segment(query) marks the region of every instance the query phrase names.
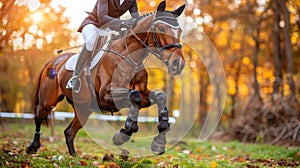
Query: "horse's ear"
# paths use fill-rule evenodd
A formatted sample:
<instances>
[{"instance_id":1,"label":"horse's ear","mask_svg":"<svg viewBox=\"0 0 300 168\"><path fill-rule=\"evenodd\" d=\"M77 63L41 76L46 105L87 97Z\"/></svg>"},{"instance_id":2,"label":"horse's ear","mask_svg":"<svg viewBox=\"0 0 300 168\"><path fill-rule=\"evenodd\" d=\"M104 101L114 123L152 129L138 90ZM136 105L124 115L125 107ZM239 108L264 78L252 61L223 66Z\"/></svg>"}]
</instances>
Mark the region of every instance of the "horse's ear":
<instances>
[{"instance_id":1,"label":"horse's ear","mask_svg":"<svg viewBox=\"0 0 300 168\"><path fill-rule=\"evenodd\" d=\"M185 4L180 7L176 9L172 12L176 17L180 16L185 8Z\"/></svg>"},{"instance_id":2,"label":"horse's ear","mask_svg":"<svg viewBox=\"0 0 300 168\"><path fill-rule=\"evenodd\" d=\"M166 7L166 3L165 0L161 2L158 6L157 11L162 12L164 12Z\"/></svg>"}]
</instances>

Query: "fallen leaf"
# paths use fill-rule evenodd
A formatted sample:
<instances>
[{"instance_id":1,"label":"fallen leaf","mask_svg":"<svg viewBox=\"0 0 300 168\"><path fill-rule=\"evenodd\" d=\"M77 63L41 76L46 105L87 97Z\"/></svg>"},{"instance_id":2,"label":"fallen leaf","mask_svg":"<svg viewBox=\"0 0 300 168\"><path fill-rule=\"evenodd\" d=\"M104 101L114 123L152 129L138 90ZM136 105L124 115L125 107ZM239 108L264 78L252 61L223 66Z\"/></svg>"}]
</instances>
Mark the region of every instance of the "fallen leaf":
<instances>
[{"instance_id":1,"label":"fallen leaf","mask_svg":"<svg viewBox=\"0 0 300 168\"><path fill-rule=\"evenodd\" d=\"M244 163L245 162L248 160L250 160L249 156L247 155L243 156L238 156L234 158L230 159L231 161L240 162Z\"/></svg>"},{"instance_id":2,"label":"fallen leaf","mask_svg":"<svg viewBox=\"0 0 300 168\"><path fill-rule=\"evenodd\" d=\"M32 157L38 157L40 155L38 154L31 154Z\"/></svg>"},{"instance_id":3,"label":"fallen leaf","mask_svg":"<svg viewBox=\"0 0 300 168\"><path fill-rule=\"evenodd\" d=\"M202 156L200 155L196 155L195 159L196 157L196 161L197 159L198 161L202 159Z\"/></svg>"},{"instance_id":4,"label":"fallen leaf","mask_svg":"<svg viewBox=\"0 0 300 168\"><path fill-rule=\"evenodd\" d=\"M89 159L89 155L85 153L83 153L80 157L80 158L85 159Z\"/></svg>"},{"instance_id":5,"label":"fallen leaf","mask_svg":"<svg viewBox=\"0 0 300 168\"><path fill-rule=\"evenodd\" d=\"M217 167L217 163L216 162L212 162L211 164L211 168L216 168Z\"/></svg>"},{"instance_id":6,"label":"fallen leaf","mask_svg":"<svg viewBox=\"0 0 300 168\"><path fill-rule=\"evenodd\" d=\"M13 141L12 143L15 145L19 145L18 141Z\"/></svg>"},{"instance_id":7,"label":"fallen leaf","mask_svg":"<svg viewBox=\"0 0 300 168\"><path fill-rule=\"evenodd\" d=\"M53 164L54 168L59 168L59 165L55 163Z\"/></svg>"},{"instance_id":8,"label":"fallen leaf","mask_svg":"<svg viewBox=\"0 0 300 168\"><path fill-rule=\"evenodd\" d=\"M247 161L246 160L244 157L240 157L238 160L238 161L243 163Z\"/></svg>"},{"instance_id":9,"label":"fallen leaf","mask_svg":"<svg viewBox=\"0 0 300 168\"><path fill-rule=\"evenodd\" d=\"M225 151L229 150L228 149L228 147L223 147L222 149Z\"/></svg>"},{"instance_id":10,"label":"fallen leaf","mask_svg":"<svg viewBox=\"0 0 300 168\"><path fill-rule=\"evenodd\" d=\"M165 164L165 162L161 162L156 165L159 167L166 167Z\"/></svg>"},{"instance_id":11,"label":"fallen leaf","mask_svg":"<svg viewBox=\"0 0 300 168\"><path fill-rule=\"evenodd\" d=\"M44 147L40 147L39 150L41 152L43 152L47 149Z\"/></svg>"},{"instance_id":12,"label":"fallen leaf","mask_svg":"<svg viewBox=\"0 0 300 168\"><path fill-rule=\"evenodd\" d=\"M94 166L98 166L99 164L99 162L98 161L94 161L93 164Z\"/></svg>"},{"instance_id":13,"label":"fallen leaf","mask_svg":"<svg viewBox=\"0 0 300 168\"><path fill-rule=\"evenodd\" d=\"M196 152L199 153L203 152L202 151L202 148L196 148Z\"/></svg>"},{"instance_id":14,"label":"fallen leaf","mask_svg":"<svg viewBox=\"0 0 300 168\"><path fill-rule=\"evenodd\" d=\"M216 146L212 146L211 149L213 151L217 151L217 150Z\"/></svg>"},{"instance_id":15,"label":"fallen leaf","mask_svg":"<svg viewBox=\"0 0 300 168\"><path fill-rule=\"evenodd\" d=\"M87 162L82 160L80 162L81 167L82 166L86 166L87 164Z\"/></svg>"},{"instance_id":16,"label":"fallen leaf","mask_svg":"<svg viewBox=\"0 0 300 168\"><path fill-rule=\"evenodd\" d=\"M114 161L114 155L112 154L105 154L102 160L103 161Z\"/></svg>"},{"instance_id":17,"label":"fallen leaf","mask_svg":"<svg viewBox=\"0 0 300 168\"><path fill-rule=\"evenodd\" d=\"M172 167L175 168L179 168L179 166L180 165L176 164Z\"/></svg>"},{"instance_id":18,"label":"fallen leaf","mask_svg":"<svg viewBox=\"0 0 300 168\"><path fill-rule=\"evenodd\" d=\"M213 158L220 159L224 159L224 155L217 155Z\"/></svg>"},{"instance_id":19,"label":"fallen leaf","mask_svg":"<svg viewBox=\"0 0 300 168\"><path fill-rule=\"evenodd\" d=\"M5 161L6 166L10 166L10 163L7 161Z\"/></svg>"},{"instance_id":20,"label":"fallen leaf","mask_svg":"<svg viewBox=\"0 0 300 168\"><path fill-rule=\"evenodd\" d=\"M190 154L192 152L186 149L182 151L184 154Z\"/></svg>"},{"instance_id":21,"label":"fallen leaf","mask_svg":"<svg viewBox=\"0 0 300 168\"><path fill-rule=\"evenodd\" d=\"M26 162L22 161L21 163L21 167L24 168L29 168L30 166L30 165L29 161L24 161Z\"/></svg>"},{"instance_id":22,"label":"fallen leaf","mask_svg":"<svg viewBox=\"0 0 300 168\"><path fill-rule=\"evenodd\" d=\"M62 156L53 156L52 159L58 161L62 161L60 160L64 157Z\"/></svg>"},{"instance_id":23,"label":"fallen leaf","mask_svg":"<svg viewBox=\"0 0 300 168\"><path fill-rule=\"evenodd\" d=\"M98 168L105 168L105 165L101 164L103 165L98 165Z\"/></svg>"},{"instance_id":24,"label":"fallen leaf","mask_svg":"<svg viewBox=\"0 0 300 168\"><path fill-rule=\"evenodd\" d=\"M201 157L209 157L209 155L205 153L201 155L203 156Z\"/></svg>"},{"instance_id":25,"label":"fallen leaf","mask_svg":"<svg viewBox=\"0 0 300 168\"><path fill-rule=\"evenodd\" d=\"M255 165L249 165L248 163L247 168L259 168L259 166Z\"/></svg>"},{"instance_id":26,"label":"fallen leaf","mask_svg":"<svg viewBox=\"0 0 300 168\"><path fill-rule=\"evenodd\" d=\"M120 168L116 163L112 162L108 164L107 167L110 168Z\"/></svg>"}]
</instances>

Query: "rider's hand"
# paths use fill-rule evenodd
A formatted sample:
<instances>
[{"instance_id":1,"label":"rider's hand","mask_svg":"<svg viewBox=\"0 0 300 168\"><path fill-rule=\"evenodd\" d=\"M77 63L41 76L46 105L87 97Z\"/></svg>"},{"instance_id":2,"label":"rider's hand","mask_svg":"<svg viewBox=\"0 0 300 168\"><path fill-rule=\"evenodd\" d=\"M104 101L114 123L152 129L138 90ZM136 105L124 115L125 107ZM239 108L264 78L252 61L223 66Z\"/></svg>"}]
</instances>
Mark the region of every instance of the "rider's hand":
<instances>
[{"instance_id":1,"label":"rider's hand","mask_svg":"<svg viewBox=\"0 0 300 168\"><path fill-rule=\"evenodd\" d=\"M137 19L136 18L132 18L127 20L122 20L121 24L121 28L127 28L127 29L135 27Z\"/></svg>"}]
</instances>

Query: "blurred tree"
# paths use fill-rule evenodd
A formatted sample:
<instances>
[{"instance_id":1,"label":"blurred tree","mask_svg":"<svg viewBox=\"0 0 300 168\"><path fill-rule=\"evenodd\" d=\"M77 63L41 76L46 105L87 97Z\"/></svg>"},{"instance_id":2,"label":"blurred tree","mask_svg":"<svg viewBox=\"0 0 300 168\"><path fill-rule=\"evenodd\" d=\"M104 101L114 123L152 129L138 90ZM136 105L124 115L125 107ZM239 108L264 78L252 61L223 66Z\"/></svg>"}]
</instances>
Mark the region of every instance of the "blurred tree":
<instances>
[{"instance_id":1,"label":"blurred tree","mask_svg":"<svg viewBox=\"0 0 300 168\"><path fill-rule=\"evenodd\" d=\"M143 13L145 12L146 13L156 11L158 4L163 0L145 0L141 1L137 1L138 5L139 11ZM177 1L166 1L167 9L168 11L168 9L173 10L177 7L178 7L185 3L185 1L183 0L179 0Z\"/></svg>"},{"instance_id":2,"label":"blurred tree","mask_svg":"<svg viewBox=\"0 0 300 168\"><path fill-rule=\"evenodd\" d=\"M273 30L274 34L274 40L273 38L274 44L274 51L275 69L275 74L274 72L275 78L273 86L273 92L272 97L273 99L277 97L278 97L279 91L281 90L279 90L282 85L283 80L282 79L282 72L281 67L282 69L280 54L281 56L280 47L280 30L279 24L280 20L279 3L278 1L274 1L273 3L274 21L274 26Z\"/></svg>"},{"instance_id":3,"label":"blurred tree","mask_svg":"<svg viewBox=\"0 0 300 168\"><path fill-rule=\"evenodd\" d=\"M287 6L287 0L277 0L280 4L281 9L283 17L284 23L284 48L287 61L287 74L286 74L289 87L290 94L292 98L292 102L294 102L296 99L295 95L296 93L295 83L293 77L294 79L294 61L292 48L291 44L290 27L290 13Z\"/></svg>"},{"instance_id":4,"label":"blurred tree","mask_svg":"<svg viewBox=\"0 0 300 168\"><path fill-rule=\"evenodd\" d=\"M224 117L234 119L242 109L246 108L247 104L243 103L252 95L259 97L256 102L268 101L273 91L278 93L284 96L283 91L290 94L294 89L300 87L292 79L299 81L299 68L293 70L293 66L299 65L300 61L299 46L300 46L299 25L299 1L289 0L279 1L281 0L268 0L264 1L250 0L243 1L235 0L230 1L220 0L195 1L191 0L186 2L187 6L185 11L186 17L191 22L185 26L189 29L195 25L205 33L216 47L224 64L227 78L227 93L229 96L231 105L225 107L230 107L232 110L225 109ZM194 39L200 32L193 32ZM202 94L211 94L211 92L202 92ZM204 75L198 72L200 78ZM274 8L276 3L278 3L277 9ZM287 43L291 44L286 50ZM290 56L286 60L283 56ZM288 54L287 52L288 48L291 48ZM202 43L198 43L200 48ZM288 82L288 86L283 82ZM196 39L193 44L197 43ZM287 80L283 80L285 76ZM231 111L230 114L225 113ZM280 13L277 16L276 12ZM299 98L299 91L297 95Z\"/></svg>"},{"instance_id":5,"label":"blurred tree","mask_svg":"<svg viewBox=\"0 0 300 168\"><path fill-rule=\"evenodd\" d=\"M65 9L61 7L54 9L50 4L50 0L35 0L31 1L23 0L16 1L12 0L1 0L0 3L0 56L0 72L1 76L0 83L0 111L14 111L21 112L29 110L30 94L35 75L46 61L52 57L55 50L69 46L72 39L76 37L76 33L66 28L70 20L63 15Z\"/></svg>"}]
</instances>

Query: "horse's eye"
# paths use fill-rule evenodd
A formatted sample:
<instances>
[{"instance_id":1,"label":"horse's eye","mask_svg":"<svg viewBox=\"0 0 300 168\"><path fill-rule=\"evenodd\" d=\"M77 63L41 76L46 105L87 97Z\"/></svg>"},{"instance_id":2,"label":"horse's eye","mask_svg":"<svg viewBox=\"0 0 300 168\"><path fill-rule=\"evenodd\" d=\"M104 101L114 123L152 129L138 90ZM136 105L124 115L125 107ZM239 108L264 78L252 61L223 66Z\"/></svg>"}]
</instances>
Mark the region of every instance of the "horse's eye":
<instances>
[{"instance_id":1,"label":"horse's eye","mask_svg":"<svg viewBox=\"0 0 300 168\"><path fill-rule=\"evenodd\" d=\"M162 26L160 26L158 27L159 31L164 32L165 32L165 28Z\"/></svg>"}]
</instances>

